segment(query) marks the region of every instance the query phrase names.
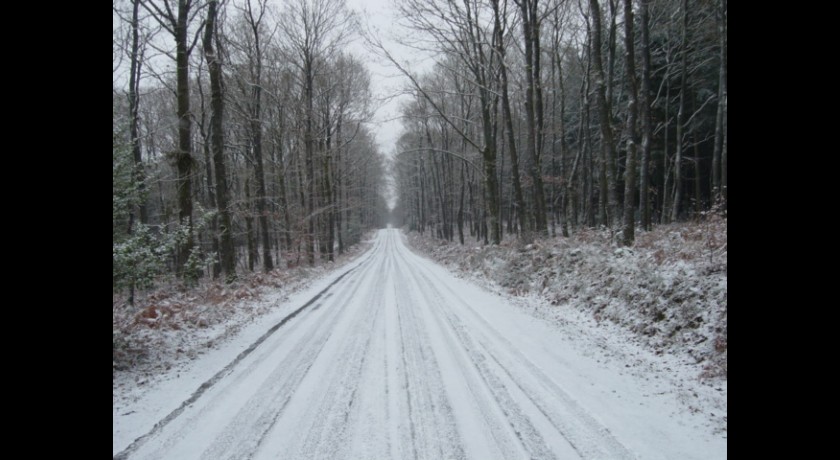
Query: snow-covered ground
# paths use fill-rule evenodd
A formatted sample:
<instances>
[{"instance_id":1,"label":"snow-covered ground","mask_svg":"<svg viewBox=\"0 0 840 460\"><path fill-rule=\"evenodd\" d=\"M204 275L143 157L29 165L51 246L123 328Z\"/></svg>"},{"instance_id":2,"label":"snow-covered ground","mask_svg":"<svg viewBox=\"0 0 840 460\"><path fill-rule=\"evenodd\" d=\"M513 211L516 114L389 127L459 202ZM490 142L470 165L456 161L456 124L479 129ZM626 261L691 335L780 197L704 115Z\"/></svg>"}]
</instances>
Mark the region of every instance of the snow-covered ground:
<instances>
[{"instance_id":1,"label":"snow-covered ground","mask_svg":"<svg viewBox=\"0 0 840 460\"><path fill-rule=\"evenodd\" d=\"M727 373L727 244L726 220L712 213L704 221L657 226L653 231L639 233L633 248L618 247L613 234L607 230L580 229L570 238L545 238L526 244L511 236L497 246L468 241L462 245L411 233L408 237L409 245L449 268L459 276L469 279L493 291L523 298L524 310L533 315L561 325L578 312L583 312L582 320L594 322L608 329L610 335L636 342L658 354L675 356L709 385L725 381Z\"/></svg>"},{"instance_id":2,"label":"snow-covered ground","mask_svg":"<svg viewBox=\"0 0 840 460\"><path fill-rule=\"evenodd\" d=\"M114 394L124 396L120 388L141 387L171 373L176 373L198 357L214 349L239 333L243 327L268 314L272 318L279 307L288 303L290 296L351 263L372 246L372 232L361 243L349 247L333 262L325 262L315 267L303 266L276 269L269 273L242 273L234 283L226 284L219 281L206 281L194 288L185 291L165 284L152 291L139 293L134 307L128 306L123 295L114 297L113 333L114 337Z\"/></svg>"},{"instance_id":3,"label":"snow-covered ground","mask_svg":"<svg viewBox=\"0 0 840 460\"><path fill-rule=\"evenodd\" d=\"M481 287L408 250L398 230L379 231L371 251L295 294L216 344L213 349L140 385L114 384L113 452L129 458L473 458L477 459L544 458L726 458L726 388L724 380L697 379L676 356L658 356L628 339L626 330L599 327L579 310L565 308L565 321L539 319L521 310L538 309L543 298L513 297Z\"/></svg>"}]
</instances>

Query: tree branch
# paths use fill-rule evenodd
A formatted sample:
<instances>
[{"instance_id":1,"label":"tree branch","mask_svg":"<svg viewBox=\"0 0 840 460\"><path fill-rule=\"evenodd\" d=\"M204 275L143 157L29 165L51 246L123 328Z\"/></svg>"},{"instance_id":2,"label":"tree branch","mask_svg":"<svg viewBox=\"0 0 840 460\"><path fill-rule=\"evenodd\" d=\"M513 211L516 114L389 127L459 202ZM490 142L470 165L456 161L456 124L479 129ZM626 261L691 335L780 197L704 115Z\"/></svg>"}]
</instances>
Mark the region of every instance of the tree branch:
<instances>
[{"instance_id":1,"label":"tree branch","mask_svg":"<svg viewBox=\"0 0 840 460\"><path fill-rule=\"evenodd\" d=\"M162 27L174 36L177 22L171 11L168 1L164 2L167 12L162 11L156 3L149 1L141 1L140 5L149 12ZM169 24L166 23L168 20ZM148 6L150 5L152 9Z\"/></svg>"}]
</instances>

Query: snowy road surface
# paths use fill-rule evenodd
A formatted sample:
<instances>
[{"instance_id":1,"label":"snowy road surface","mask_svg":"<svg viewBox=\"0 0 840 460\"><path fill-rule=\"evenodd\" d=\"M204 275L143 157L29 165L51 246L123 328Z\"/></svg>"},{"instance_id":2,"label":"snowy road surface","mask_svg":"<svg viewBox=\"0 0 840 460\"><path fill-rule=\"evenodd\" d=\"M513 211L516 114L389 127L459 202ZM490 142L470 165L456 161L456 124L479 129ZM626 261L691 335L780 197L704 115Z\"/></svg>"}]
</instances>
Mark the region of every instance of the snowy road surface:
<instances>
[{"instance_id":1,"label":"snowy road surface","mask_svg":"<svg viewBox=\"0 0 840 460\"><path fill-rule=\"evenodd\" d=\"M372 249L309 305L270 334L248 354L225 369L200 390L198 396L139 437L114 443L115 457L135 459L531 459L726 458L726 435L714 434L700 419L678 408L674 397L657 397L645 379L604 366L566 345L574 337L563 337L559 331L505 304L503 299L459 278L406 248L397 229L379 231Z\"/></svg>"}]
</instances>

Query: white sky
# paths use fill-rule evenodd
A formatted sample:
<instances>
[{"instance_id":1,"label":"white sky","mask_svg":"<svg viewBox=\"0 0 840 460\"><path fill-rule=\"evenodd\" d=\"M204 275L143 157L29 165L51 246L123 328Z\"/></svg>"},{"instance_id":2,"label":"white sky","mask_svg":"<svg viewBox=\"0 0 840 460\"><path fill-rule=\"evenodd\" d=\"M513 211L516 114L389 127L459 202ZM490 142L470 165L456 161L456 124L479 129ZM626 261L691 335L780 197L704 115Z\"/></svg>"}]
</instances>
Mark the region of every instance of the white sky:
<instances>
[{"instance_id":1,"label":"white sky","mask_svg":"<svg viewBox=\"0 0 840 460\"><path fill-rule=\"evenodd\" d=\"M408 81L388 60L376 54L365 46L364 39L360 37L350 47L351 52L362 58L371 73L372 92L375 99L374 103L379 107L374 117L372 129L382 152L390 157L394 152L395 145L401 131L401 124L398 118L400 101L405 101L409 96L398 94L407 87ZM357 12L363 27L373 31L389 52L401 63L408 62L408 68L415 70L429 67L428 60L424 60L417 52L400 45L394 38L395 34L405 33L396 29L397 15L394 5L394 0L346 0L349 8Z\"/></svg>"}]
</instances>

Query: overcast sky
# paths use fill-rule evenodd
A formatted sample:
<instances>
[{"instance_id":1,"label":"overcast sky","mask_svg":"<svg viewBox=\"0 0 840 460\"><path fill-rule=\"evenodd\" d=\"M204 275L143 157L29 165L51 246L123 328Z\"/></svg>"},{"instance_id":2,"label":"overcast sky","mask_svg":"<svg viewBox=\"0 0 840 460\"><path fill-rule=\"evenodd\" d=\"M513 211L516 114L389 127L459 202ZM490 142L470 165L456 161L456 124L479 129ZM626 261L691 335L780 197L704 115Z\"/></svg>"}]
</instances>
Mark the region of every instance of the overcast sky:
<instances>
[{"instance_id":1,"label":"overcast sky","mask_svg":"<svg viewBox=\"0 0 840 460\"><path fill-rule=\"evenodd\" d=\"M385 58L378 56L366 47L363 39L359 38L351 46L351 52L363 58L371 73L372 90L376 103L380 106L376 113L371 127L375 134L382 152L391 157L402 126L398 118L400 102L406 100L408 96L398 94L407 87L408 79L401 75ZM346 0L348 7L357 12L363 28L376 32L377 37L393 56L401 63L407 62L412 70L428 68L428 60L396 42L393 37L403 32L396 29L397 16L394 5L394 0Z\"/></svg>"}]
</instances>

